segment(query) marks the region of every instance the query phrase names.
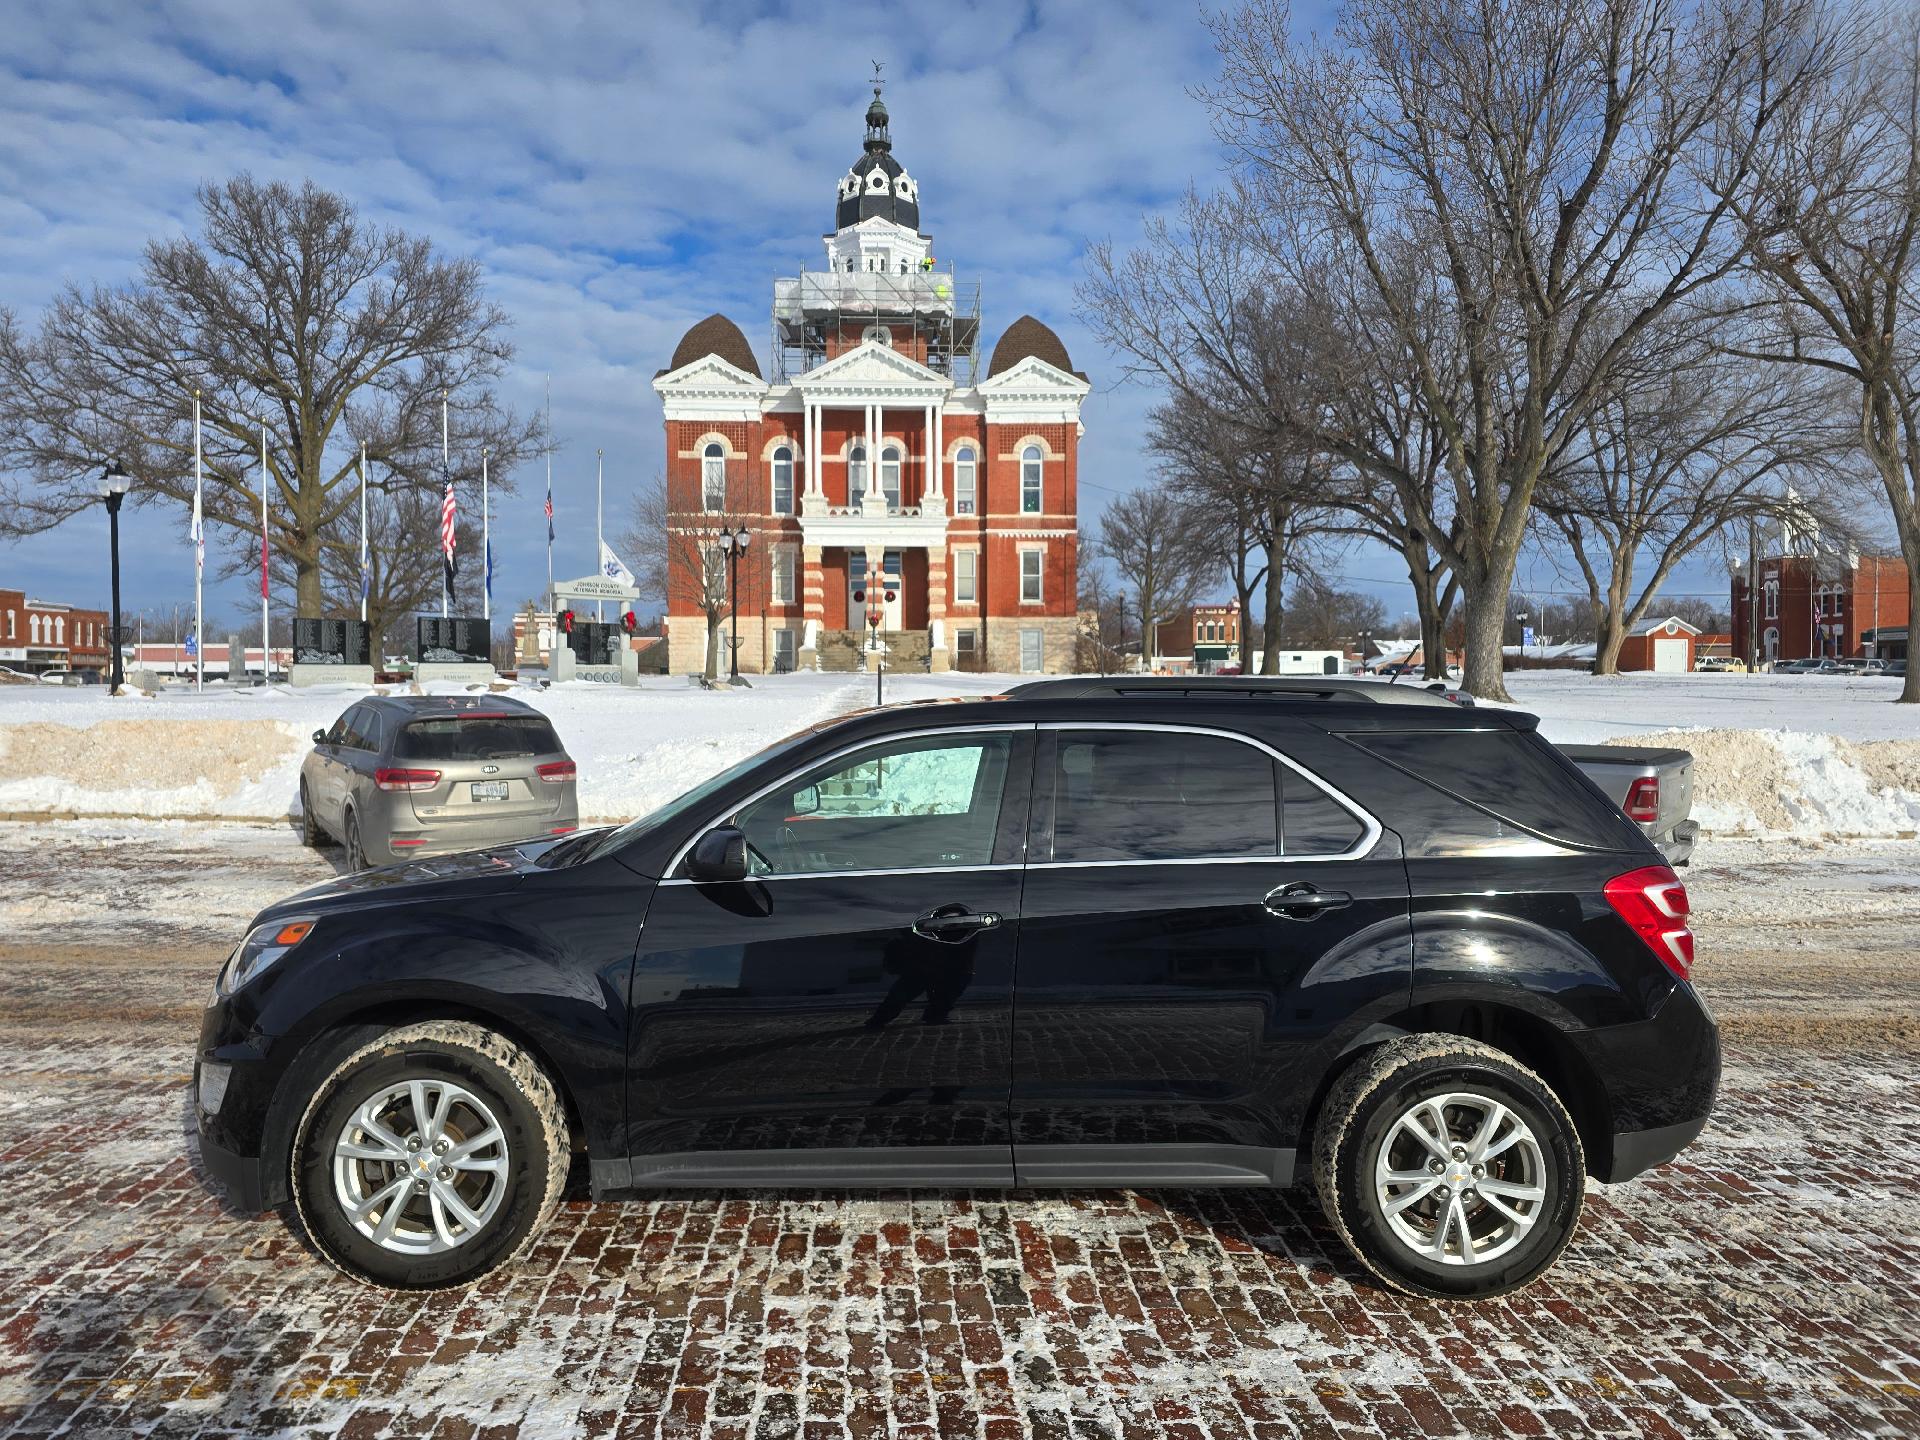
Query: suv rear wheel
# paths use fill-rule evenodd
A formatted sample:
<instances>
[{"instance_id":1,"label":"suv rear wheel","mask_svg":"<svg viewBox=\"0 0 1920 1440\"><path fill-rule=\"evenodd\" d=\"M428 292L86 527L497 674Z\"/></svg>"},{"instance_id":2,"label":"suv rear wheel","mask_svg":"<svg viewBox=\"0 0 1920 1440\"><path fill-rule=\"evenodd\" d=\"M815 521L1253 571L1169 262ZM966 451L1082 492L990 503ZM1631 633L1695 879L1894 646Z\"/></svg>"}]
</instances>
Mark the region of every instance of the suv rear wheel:
<instances>
[{"instance_id":1,"label":"suv rear wheel","mask_svg":"<svg viewBox=\"0 0 1920 1440\"><path fill-rule=\"evenodd\" d=\"M1423 1035L1393 1041L1361 1058L1335 1082L1314 1135L1314 1182L1326 1215L1361 1262L1387 1285L1409 1292L1442 1299L1477 1299L1507 1293L1533 1281L1550 1266L1573 1237L1583 1201L1585 1166L1578 1134L1564 1106L1537 1074L1491 1046L1452 1035Z\"/></svg>"},{"instance_id":2,"label":"suv rear wheel","mask_svg":"<svg viewBox=\"0 0 1920 1440\"><path fill-rule=\"evenodd\" d=\"M569 1161L568 1132L557 1091L531 1058L497 1034L467 1022L433 1022L394 1029L350 1053L321 1083L303 1119L295 1146L292 1185L295 1207L311 1238L329 1261L351 1275L392 1288L435 1289L469 1284L522 1254L556 1209Z\"/></svg>"}]
</instances>

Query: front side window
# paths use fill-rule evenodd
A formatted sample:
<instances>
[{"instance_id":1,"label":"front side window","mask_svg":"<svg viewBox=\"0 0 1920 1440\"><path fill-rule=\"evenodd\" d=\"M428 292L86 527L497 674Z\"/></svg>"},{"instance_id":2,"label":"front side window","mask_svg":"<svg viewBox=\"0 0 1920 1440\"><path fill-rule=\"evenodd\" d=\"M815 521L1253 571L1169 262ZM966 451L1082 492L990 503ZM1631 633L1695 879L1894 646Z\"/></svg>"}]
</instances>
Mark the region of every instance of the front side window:
<instances>
[{"instance_id":1,"label":"front side window","mask_svg":"<svg viewBox=\"0 0 1920 1440\"><path fill-rule=\"evenodd\" d=\"M1030 445L1023 450L1021 465L1021 513L1041 513L1043 506L1043 456L1039 447Z\"/></svg>"},{"instance_id":2,"label":"front side window","mask_svg":"<svg viewBox=\"0 0 1920 1440\"><path fill-rule=\"evenodd\" d=\"M1036 603L1042 601L1043 553L1038 550L1025 550L1020 552L1021 598L1022 603Z\"/></svg>"},{"instance_id":3,"label":"front side window","mask_svg":"<svg viewBox=\"0 0 1920 1440\"><path fill-rule=\"evenodd\" d=\"M976 458L972 448L963 446L956 452L954 462L954 493L956 514L969 515L976 513L977 499Z\"/></svg>"},{"instance_id":4,"label":"front side window","mask_svg":"<svg viewBox=\"0 0 1920 1440\"><path fill-rule=\"evenodd\" d=\"M957 603L977 604L977 569L978 551L964 549L955 551L955 599Z\"/></svg>"},{"instance_id":5,"label":"front side window","mask_svg":"<svg viewBox=\"0 0 1920 1440\"><path fill-rule=\"evenodd\" d=\"M702 497L703 509L709 512L716 512L724 509L726 501L726 452L721 444L714 442L704 447L702 462Z\"/></svg>"},{"instance_id":6,"label":"front side window","mask_svg":"<svg viewBox=\"0 0 1920 1440\"><path fill-rule=\"evenodd\" d=\"M1252 746L1221 736L1169 731L1070 731L1059 731L1052 770L1052 830L1050 855L1042 843L1041 854L1057 862L1144 861L1214 857L1279 856L1282 850L1275 761Z\"/></svg>"},{"instance_id":7,"label":"front side window","mask_svg":"<svg viewBox=\"0 0 1920 1440\"><path fill-rule=\"evenodd\" d=\"M772 454L772 514L789 515L794 513L794 474L793 451L788 446L779 446Z\"/></svg>"},{"instance_id":8,"label":"front side window","mask_svg":"<svg viewBox=\"0 0 1920 1440\"><path fill-rule=\"evenodd\" d=\"M814 768L745 807L735 821L750 843L749 860L755 874L778 875L878 870L967 868L991 863L1012 743L1011 734L975 732L887 742Z\"/></svg>"},{"instance_id":9,"label":"front side window","mask_svg":"<svg viewBox=\"0 0 1920 1440\"><path fill-rule=\"evenodd\" d=\"M883 449L881 461L881 488L889 510L898 510L901 500L901 454L897 447L890 445Z\"/></svg>"}]
</instances>

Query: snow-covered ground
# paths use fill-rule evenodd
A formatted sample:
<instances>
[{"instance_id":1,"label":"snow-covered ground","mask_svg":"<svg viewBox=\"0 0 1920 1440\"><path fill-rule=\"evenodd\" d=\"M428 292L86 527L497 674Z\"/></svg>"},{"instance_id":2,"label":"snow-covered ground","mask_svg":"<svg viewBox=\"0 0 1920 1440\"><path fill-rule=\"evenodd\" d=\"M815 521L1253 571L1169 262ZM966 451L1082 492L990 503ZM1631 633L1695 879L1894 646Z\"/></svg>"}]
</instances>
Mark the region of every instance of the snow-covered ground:
<instances>
[{"instance_id":1,"label":"snow-covered ground","mask_svg":"<svg viewBox=\"0 0 1920 1440\"><path fill-rule=\"evenodd\" d=\"M1524 671L1507 677L1518 705L1541 716L1543 734L1562 743L1648 740L1690 748L1697 756L1695 814L1711 831L1801 835L1909 836L1920 830L1920 711L1893 704L1895 681L1859 677L1701 675L1596 677L1576 672ZM342 688L168 691L155 698L110 698L98 689L0 686L0 816L131 816L277 820L295 807L299 766L314 730L325 727L363 691ZM637 690L586 683L513 692L547 712L578 763L583 819L617 821L643 812L794 729L873 703L870 676L803 673L755 680L752 689L703 691L679 677L647 678ZM888 703L995 693L1020 677L910 674L887 678Z\"/></svg>"}]
</instances>

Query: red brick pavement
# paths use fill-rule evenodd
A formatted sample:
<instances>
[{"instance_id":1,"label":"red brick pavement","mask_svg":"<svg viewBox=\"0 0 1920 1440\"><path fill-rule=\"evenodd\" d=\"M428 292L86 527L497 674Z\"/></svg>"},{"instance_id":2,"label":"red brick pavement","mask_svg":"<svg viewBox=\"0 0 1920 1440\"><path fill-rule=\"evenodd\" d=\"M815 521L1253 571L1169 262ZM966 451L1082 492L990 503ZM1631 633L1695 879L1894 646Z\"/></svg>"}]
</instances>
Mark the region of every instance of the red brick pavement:
<instances>
[{"instance_id":1,"label":"red brick pavement","mask_svg":"<svg viewBox=\"0 0 1920 1440\"><path fill-rule=\"evenodd\" d=\"M46 1035L0 1045L0 1435L805 1437L1146 1437L1740 1436L1920 1434L1920 1276L1920 1064L1736 1046L1717 1123L1686 1163L1591 1197L1582 1233L1548 1284L1501 1302L1462 1308L1407 1301L1371 1288L1340 1251L1304 1192L753 1194L680 1195L602 1206L571 1202L525 1263L469 1293L418 1298L368 1290L327 1270L278 1219L234 1216L197 1178L178 1057L154 1041L85 1044Z\"/></svg>"}]
</instances>

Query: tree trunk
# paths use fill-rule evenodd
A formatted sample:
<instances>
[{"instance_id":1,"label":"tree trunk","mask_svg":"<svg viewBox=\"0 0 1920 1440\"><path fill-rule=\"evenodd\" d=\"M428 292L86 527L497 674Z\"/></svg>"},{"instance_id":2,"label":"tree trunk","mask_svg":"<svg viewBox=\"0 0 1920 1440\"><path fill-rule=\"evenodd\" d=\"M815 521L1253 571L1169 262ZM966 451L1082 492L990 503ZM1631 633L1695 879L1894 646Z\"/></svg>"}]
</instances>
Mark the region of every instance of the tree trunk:
<instances>
[{"instance_id":1,"label":"tree trunk","mask_svg":"<svg viewBox=\"0 0 1920 1440\"><path fill-rule=\"evenodd\" d=\"M718 679L719 657L719 624L717 612L708 611L704 676L709 682Z\"/></svg>"},{"instance_id":2,"label":"tree trunk","mask_svg":"<svg viewBox=\"0 0 1920 1440\"><path fill-rule=\"evenodd\" d=\"M1446 659L1445 626L1450 603L1443 604L1440 588L1436 583L1436 570L1431 564L1423 541L1402 547L1402 555L1407 567L1410 585L1414 593L1425 676L1428 680L1446 680Z\"/></svg>"},{"instance_id":3,"label":"tree trunk","mask_svg":"<svg viewBox=\"0 0 1920 1440\"><path fill-rule=\"evenodd\" d=\"M1596 649L1593 673L1597 675L1614 676L1619 674L1618 658L1625 636L1624 626L1620 625L1612 614L1604 611L1597 618Z\"/></svg>"},{"instance_id":4,"label":"tree trunk","mask_svg":"<svg viewBox=\"0 0 1920 1440\"><path fill-rule=\"evenodd\" d=\"M301 556L296 559L296 615L303 617L322 617L325 613L322 567L316 558Z\"/></svg>"},{"instance_id":5,"label":"tree trunk","mask_svg":"<svg viewBox=\"0 0 1920 1440\"><path fill-rule=\"evenodd\" d=\"M1511 702L1512 698L1504 684L1503 640L1505 620L1505 584L1486 583L1466 588L1465 607L1466 654L1462 685L1469 693L1484 699Z\"/></svg>"},{"instance_id":6,"label":"tree trunk","mask_svg":"<svg viewBox=\"0 0 1920 1440\"><path fill-rule=\"evenodd\" d=\"M1916 659L1920 659L1920 536L1914 536L1910 542L1908 537L1902 537L1902 547L1908 570L1909 620L1907 630L1907 667L1902 690L1897 703L1920 704L1920 671L1915 668Z\"/></svg>"},{"instance_id":7,"label":"tree trunk","mask_svg":"<svg viewBox=\"0 0 1920 1440\"><path fill-rule=\"evenodd\" d=\"M1261 675L1279 675L1278 660L1284 616L1284 593L1282 585L1276 575L1276 569L1270 564L1263 599L1263 637Z\"/></svg>"},{"instance_id":8,"label":"tree trunk","mask_svg":"<svg viewBox=\"0 0 1920 1440\"><path fill-rule=\"evenodd\" d=\"M1142 635L1141 646L1141 669L1143 673L1151 673L1155 667L1157 652L1157 632L1153 620L1153 607L1148 601L1150 597L1143 590L1141 612Z\"/></svg>"}]
</instances>

